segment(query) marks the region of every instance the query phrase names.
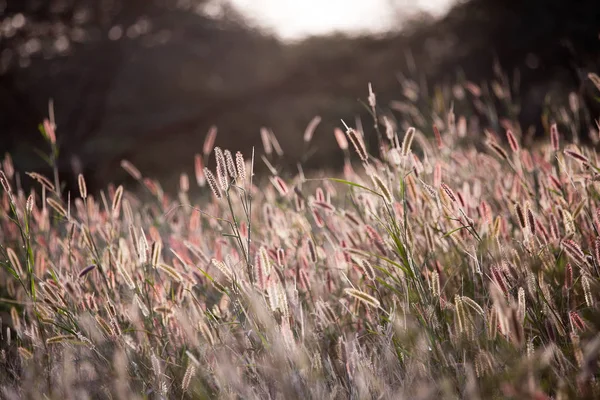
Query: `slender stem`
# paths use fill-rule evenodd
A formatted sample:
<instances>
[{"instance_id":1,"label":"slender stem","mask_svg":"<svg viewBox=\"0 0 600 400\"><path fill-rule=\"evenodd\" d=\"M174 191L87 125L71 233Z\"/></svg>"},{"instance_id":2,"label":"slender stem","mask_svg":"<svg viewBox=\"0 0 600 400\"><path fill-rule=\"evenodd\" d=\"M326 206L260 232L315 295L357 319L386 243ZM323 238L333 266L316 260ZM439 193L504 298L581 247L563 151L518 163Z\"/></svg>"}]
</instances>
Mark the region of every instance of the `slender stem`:
<instances>
[{"instance_id":1,"label":"slender stem","mask_svg":"<svg viewBox=\"0 0 600 400\"><path fill-rule=\"evenodd\" d=\"M248 206L248 217L247 215L248 223L248 227L247 250L247 271L251 285L254 283L251 266L250 259L251 261L250 253L252 225L252 190L254 170L255 155L255 151L253 146L252 153L251 165L250 174L250 184L246 194L247 198Z\"/></svg>"}]
</instances>

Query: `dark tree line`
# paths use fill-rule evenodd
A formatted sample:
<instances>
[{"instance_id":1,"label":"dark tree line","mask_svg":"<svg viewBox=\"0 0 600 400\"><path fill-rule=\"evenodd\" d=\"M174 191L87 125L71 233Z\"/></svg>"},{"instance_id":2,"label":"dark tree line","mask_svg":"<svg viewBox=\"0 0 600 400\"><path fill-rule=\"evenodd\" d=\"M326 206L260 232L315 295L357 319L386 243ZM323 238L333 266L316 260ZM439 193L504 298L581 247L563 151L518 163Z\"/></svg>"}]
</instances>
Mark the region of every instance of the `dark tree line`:
<instances>
[{"instance_id":1,"label":"dark tree line","mask_svg":"<svg viewBox=\"0 0 600 400\"><path fill-rule=\"evenodd\" d=\"M433 93L436 85L468 80L478 83L495 79L500 68L515 85L513 94L522 101L517 116L525 130L533 126L539 136L544 129L540 119L549 97L564 99L573 91L586 106L584 130L593 125L600 109L587 73L600 71L600 9L593 0L570 2L555 0L471 0L458 3L442 19L416 18L399 30L381 37L350 38L343 36L312 38L300 44L286 45L250 25L232 9L224 9L219 17L202 12L203 0L50 0L7 1L1 15L0 58L0 128L4 139L0 151L13 151L16 162L26 169L40 167L29 148L41 145L36 125L48 114L47 101L53 97L62 152L61 169L70 174L72 158L78 157L87 173L101 185L112 179L123 179L119 166L120 159L126 157L152 176L191 168L192 155L200 149L204 134L213 123L219 126L218 144L246 150L260 143L257 132L261 126L271 126L287 151L286 161L293 165L300 155L302 130L315 114L324 117L315 141L326 160L336 145L330 132L341 118L369 117L357 99L366 99L366 82L372 82L382 108L402 97L402 78L411 78ZM323 164L315 157L314 166Z\"/></svg>"}]
</instances>

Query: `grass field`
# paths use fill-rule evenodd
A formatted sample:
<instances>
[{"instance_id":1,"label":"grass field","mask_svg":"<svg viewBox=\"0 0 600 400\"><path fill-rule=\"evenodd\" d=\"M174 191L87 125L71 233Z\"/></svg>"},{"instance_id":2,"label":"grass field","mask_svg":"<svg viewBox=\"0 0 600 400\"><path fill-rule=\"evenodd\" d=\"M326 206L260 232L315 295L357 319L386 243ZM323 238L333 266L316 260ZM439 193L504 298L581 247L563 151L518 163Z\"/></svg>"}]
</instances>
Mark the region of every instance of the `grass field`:
<instances>
[{"instance_id":1,"label":"grass field","mask_svg":"<svg viewBox=\"0 0 600 400\"><path fill-rule=\"evenodd\" d=\"M140 184L130 188L111 186L94 196L86 190L85 177L79 177L79 193L61 194L59 176L28 175L37 183L31 193L19 189L24 173L15 170L8 155L2 164L0 306L3 313L0 396L6 399L195 399L214 398L257 399L427 399L450 398L579 399L600 397L597 363L600 347L598 293L600 274L600 165L594 148L566 142L562 126L571 134L577 122L575 105L547 118L545 135L534 146L522 147L523 133L507 120L501 132L479 129L468 116L434 112L434 126L403 126L379 115L374 93L367 100L377 123L380 149L367 150L361 129L344 126L333 133L347 161L343 173L327 178L277 172L277 139L264 130L265 151L248 154L213 147L214 135L209 135L196 160L196 177L181 176L178 192L172 197L125 160L121 166ZM53 121L45 121L41 129L52 149L47 161L52 164L57 152ZM271 176L254 176L254 166L265 161L273 167ZM304 136L308 148L315 128L314 122ZM203 167L216 159L216 170ZM198 185L205 195L196 197Z\"/></svg>"}]
</instances>

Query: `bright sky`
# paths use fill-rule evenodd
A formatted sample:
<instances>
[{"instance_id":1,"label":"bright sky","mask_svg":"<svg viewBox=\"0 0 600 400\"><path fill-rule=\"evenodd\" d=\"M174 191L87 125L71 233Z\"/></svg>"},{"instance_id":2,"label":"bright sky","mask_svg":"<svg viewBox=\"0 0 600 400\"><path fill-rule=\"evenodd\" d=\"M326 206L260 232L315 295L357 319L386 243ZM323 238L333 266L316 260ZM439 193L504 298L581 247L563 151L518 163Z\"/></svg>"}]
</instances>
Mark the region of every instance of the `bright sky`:
<instances>
[{"instance_id":1,"label":"bright sky","mask_svg":"<svg viewBox=\"0 0 600 400\"><path fill-rule=\"evenodd\" d=\"M361 31L378 32L389 30L394 22L394 15L391 11L390 4L395 4L399 13L403 9L414 10L420 8L431 12L436 15L442 14L447 8L451 0L286 0L231 0L235 5L253 19L271 29L284 39L297 39L310 35L315 35L327 33L334 31L357 32Z\"/></svg>"}]
</instances>

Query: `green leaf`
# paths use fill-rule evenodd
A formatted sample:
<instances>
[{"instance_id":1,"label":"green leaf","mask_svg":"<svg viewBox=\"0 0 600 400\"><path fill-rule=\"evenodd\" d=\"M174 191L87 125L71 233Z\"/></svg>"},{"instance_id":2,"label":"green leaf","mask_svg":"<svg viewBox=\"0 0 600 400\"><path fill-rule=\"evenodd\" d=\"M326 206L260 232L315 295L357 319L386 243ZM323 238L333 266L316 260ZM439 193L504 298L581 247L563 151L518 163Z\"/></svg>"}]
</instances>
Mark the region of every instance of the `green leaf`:
<instances>
[{"instance_id":1,"label":"green leaf","mask_svg":"<svg viewBox=\"0 0 600 400\"><path fill-rule=\"evenodd\" d=\"M0 265L6 269L13 277L19 280L20 280L20 278L17 273L15 269L12 267L10 263L0 263Z\"/></svg>"},{"instance_id":2,"label":"green leaf","mask_svg":"<svg viewBox=\"0 0 600 400\"><path fill-rule=\"evenodd\" d=\"M339 178L324 178L322 179L307 179L307 181L313 181L328 180L344 184L351 186L360 188L380 197L382 197L383 196L379 193L369 188L362 185Z\"/></svg>"},{"instance_id":3,"label":"green leaf","mask_svg":"<svg viewBox=\"0 0 600 400\"><path fill-rule=\"evenodd\" d=\"M33 151L44 161L50 166L52 166L52 162L48 156L42 151L36 148L34 148Z\"/></svg>"},{"instance_id":4,"label":"green leaf","mask_svg":"<svg viewBox=\"0 0 600 400\"><path fill-rule=\"evenodd\" d=\"M460 226L462 227L459 227L446 233L441 237L444 238L445 238L453 234L454 233L463 229L467 229L469 227L465 226Z\"/></svg>"}]
</instances>

